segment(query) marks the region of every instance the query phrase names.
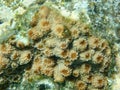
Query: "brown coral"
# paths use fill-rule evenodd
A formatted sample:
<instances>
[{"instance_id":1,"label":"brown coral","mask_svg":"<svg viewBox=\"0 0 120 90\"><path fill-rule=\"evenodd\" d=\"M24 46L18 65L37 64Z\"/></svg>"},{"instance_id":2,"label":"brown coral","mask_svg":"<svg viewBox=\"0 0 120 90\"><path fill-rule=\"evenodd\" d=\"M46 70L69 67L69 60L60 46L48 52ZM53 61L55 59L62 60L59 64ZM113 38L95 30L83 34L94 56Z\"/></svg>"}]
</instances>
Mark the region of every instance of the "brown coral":
<instances>
[{"instance_id":1,"label":"brown coral","mask_svg":"<svg viewBox=\"0 0 120 90\"><path fill-rule=\"evenodd\" d=\"M42 68L41 73L47 76L52 76L53 74L53 69L54 71L53 67L48 67L50 68L47 67L43 69Z\"/></svg>"},{"instance_id":2,"label":"brown coral","mask_svg":"<svg viewBox=\"0 0 120 90\"><path fill-rule=\"evenodd\" d=\"M99 88L103 87L107 85L107 80L104 76L97 74L98 75L94 75L92 82L92 85L95 87Z\"/></svg>"},{"instance_id":3,"label":"brown coral","mask_svg":"<svg viewBox=\"0 0 120 90\"><path fill-rule=\"evenodd\" d=\"M89 50L87 51L86 51L82 53L80 53L80 59L86 61L93 59L92 58L93 53L94 55L94 50Z\"/></svg>"},{"instance_id":4,"label":"brown coral","mask_svg":"<svg viewBox=\"0 0 120 90\"><path fill-rule=\"evenodd\" d=\"M95 48L99 47L100 43L100 39L96 37L93 36L89 38L89 47L94 48Z\"/></svg>"},{"instance_id":5,"label":"brown coral","mask_svg":"<svg viewBox=\"0 0 120 90\"><path fill-rule=\"evenodd\" d=\"M61 62L60 61L56 67L55 66L54 73L54 80L57 82L63 82L65 78L66 77L71 75L71 69L64 65L65 64Z\"/></svg>"},{"instance_id":6,"label":"brown coral","mask_svg":"<svg viewBox=\"0 0 120 90\"><path fill-rule=\"evenodd\" d=\"M103 50L107 48L108 46L108 42L106 40L102 39L100 44L100 48Z\"/></svg>"},{"instance_id":7,"label":"brown coral","mask_svg":"<svg viewBox=\"0 0 120 90\"><path fill-rule=\"evenodd\" d=\"M80 70L79 69L75 69L75 71L74 69L72 74L74 77L78 77L80 74Z\"/></svg>"},{"instance_id":8,"label":"brown coral","mask_svg":"<svg viewBox=\"0 0 120 90\"><path fill-rule=\"evenodd\" d=\"M19 53L20 55L19 51L13 51L12 55L11 56L11 60L15 60L19 59Z\"/></svg>"},{"instance_id":9,"label":"brown coral","mask_svg":"<svg viewBox=\"0 0 120 90\"><path fill-rule=\"evenodd\" d=\"M38 56L37 55L34 59L34 61L31 69L32 73L40 74L42 67L41 63L42 65L42 59Z\"/></svg>"},{"instance_id":10,"label":"brown coral","mask_svg":"<svg viewBox=\"0 0 120 90\"><path fill-rule=\"evenodd\" d=\"M74 38L78 38L80 34L80 30L78 28L74 27L72 27L70 31L71 31L71 36Z\"/></svg>"},{"instance_id":11,"label":"brown coral","mask_svg":"<svg viewBox=\"0 0 120 90\"><path fill-rule=\"evenodd\" d=\"M55 63L53 59L47 58L43 58L43 65L49 67L50 66L54 66Z\"/></svg>"},{"instance_id":12,"label":"brown coral","mask_svg":"<svg viewBox=\"0 0 120 90\"><path fill-rule=\"evenodd\" d=\"M101 52L96 52L94 56L93 57L93 62L97 64L101 63L103 61L104 57Z\"/></svg>"},{"instance_id":13,"label":"brown coral","mask_svg":"<svg viewBox=\"0 0 120 90\"><path fill-rule=\"evenodd\" d=\"M76 82L76 86L77 90L86 90L87 85L86 84L85 82L79 80L79 81Z\"/></svg>"},{"instance_id":14,"label":"brown coral","mask_svg":"<svg viewBox=\"0 0 120 90\"><path fill-rule=\"evenodd\" d=\"M93 66L100 63L101 67L98 67L100 71L99 72L103 73L105 69L105 68L109 66L108 59L108 57L111 61L111 49L107 40L101 38L94 35L92 35L89 24L84 23L79 21L76 21L62 17L57 11L47 7L48 6L41 6L41 7L38 12L33 19L33 26L28 33L28 35L33 41L34 43L33 48L37 48L36 55L40 54L34 58L32 67L31 69L32 73L41 74L48 76L53 77L55 82L64 82L64 81L69 79L69 77L74 76L74 79L77 80L76 85L77 90L85 90L90 87L91 84L93 86L90 88L100 88L93 82L97 82L96 78L93 78L93 74L97 71L92 71L95 70L93 69L98 70ZM100 84L101 88L105 85ZM37 21L36 17L37 18L39 19ZM33 40L38 40L36 41Z\"/></svg>"},{"instance_id":15,"label":"brown coral","mask_svg":"<svg viewBox=\"0 0 120 90\"><path fill-rule=\"evenodd\" d=\"M23 43L25 42L20 39L15 40L15 36L14 39L9 39L9 43L6 43L0 44L0 72L4 71L5 69L5 73L10 70L8 70L7 66L9 66L13 69L15 69L13 71L20 67L27 65L30 67L24 67L26 79L30 79L32 76L32 78L37 75L40 76L47 76L53 78L55 82L60 82L62 83L67 81L69 82L70 80L74 83L77 90L85 90L89 89L92 90L95 88L104 90L106 87L107 82L106 84L107 79L106 78L108 69L112 59L111 50L112 50L107 40L97 36L93 35L91 32L89 24L79 21L75 21L68 18L65 18L52 7L50 8L47 6L41 6L38 12L33 17L33 19L31 23L31 27L28 31L28 36L30 44L26 44L30 46L26 48L24 47L27 46ZM96 72L100 73L100 75L96 74Z\"/></svg>"},{"instance_id":16,"label":"brown coral","mask_svg":"<svg viewBox=\"0 0 120 90\"><path fill-rule=\"evenodd\" d=\"M28 35L30 39L31 38L33 40L39 39L39 38L43 36L43 33L36 29L36 27L33 28L28 31Z\"/></svg>"},{"instance_id":17,"label":"brown coral","mask_svg":"<svg viewBox=\"0 0 120 90\"><path fill-rule=\"evenodd\" d=\"M20 48L24 48L25 46L23 42L21 41L17 41L16 46Z\"/></svg>"},{"instance_id":18,"label":"brown coral","mask_svg":"<svg viewBox=\"0 0 120 90\"><path fill-rule=\"evenodd\" d=\"M10 60L6 58L2 55L0 55L0 74L4 68L5 69L8 65L9 61Z\"/></svg>"},{"instance_id":19,"label":"brown coral","mask_svg":"<svg viewBox=\"0 0 120 90\"><path fill-rule=\"evenodd\" d=\"M23 51L20 56L19 61L20 65L26 64L29 63L32 57L32 53L29 51Z\"/></svg>"},{"instance_id":20,"label":"brown coral","mask_svg":"<svg viewBox=\"0 0 120 90\"><path fill-rule=\"evenodd\" d=\"M45 56L49 57L53 55L53 53L51 49L50 48L46 48L44 51Z\"/></svg>"},{"instance_id":21,"label":"brown coral","mask_svg":"<svg viewBox=\"0 0 120 90\"><path fill-rule=\"evenodd\" d=\"M40 7L39 12L39 17L42 18L47 18L47 16L48 16L50 12L50 8L48 8L48 7L43 5L43 6Z\"/></svg>"},{"instance_id":22,"label":"brown coral","mask_svg":"<svg viewBox=\"0 0 120 90\"><path fill-rule=\"evenodd\" d=\"M91 65L87 64L83 64L80 68L80 74L89 74L91 70Z\"/></svg>"},{"instance_id":23,"label":"brown coral","mask_svg":"<svg viewBox=\"0 0 120 90\"><path fill-rule=\"evenodd\" d=\"M50 30L50 22L46 19L42 19L38 22L37 29L38 27L41 31L46 32Z\"/></svg>"},{"instance_id":24,"label":"brown coral","mask_svg":"<svg viewBox=\"0 0 120 90\"><path fill-rule=\"evenodd\" d=\"M83 81L88 83L91 84L93 79L93 75L92 75L88 74L90 75L86 75L82 77L82 79Z\"/></svg>"},{"instance_id":25,"label":"brown coral","mask_svg":"<svg viewBox=\"0 0 120 90\"><path fill-rule=\"evenodd\" d=\"M4 44L0 44L0 54L9 54L14 50L10 44L6 43Z\"/></svg>"},{"instance_id":26,"label":"brown coral","mask_svg":"<svg viewBox=\"0 0 120 90\"><path fill-rule=\"evenodd\" d=\"M75 60L78 58L78 53L76 51L72 50L69 52L69 56L70 60L74 61Z\"/></svg>"},{"instance_id":27,"label":"brown coral","mask_svg":"<svg viewBox=\"0 0 120 90\"><path fill-rule=\"evenodd\" d=\"M85 50L88 44L87 45L87 40L86 39L82 37L83 38L80 38L76 40L74 40L73 45L73 46L76 50L80 50L81 51Z\"/></svg>"},{"instance_id":28,"label":"brown coral","mask_svg":"<svg viewBox=\"0 0 120 90\"><path fill-rule=\"evenodd\" d=\"M64 29L64 25L60 24L56 24L58 25L54 25L53 28L53 32L57 37L62 38L63 36Z\"/></svg>"}]
</instances>

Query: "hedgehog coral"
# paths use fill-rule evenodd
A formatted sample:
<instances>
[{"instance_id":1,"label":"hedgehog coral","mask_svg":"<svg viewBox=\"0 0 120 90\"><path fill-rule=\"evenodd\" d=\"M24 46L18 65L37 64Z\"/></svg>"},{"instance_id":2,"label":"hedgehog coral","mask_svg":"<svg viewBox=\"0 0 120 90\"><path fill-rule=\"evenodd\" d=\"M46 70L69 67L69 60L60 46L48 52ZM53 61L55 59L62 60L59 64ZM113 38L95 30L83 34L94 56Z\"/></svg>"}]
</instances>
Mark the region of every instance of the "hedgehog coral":
<instances>
[{"instance_id":1,"label":"hedgehog coral","mask_svg":"<svg viewBox=\"0 0 120 90\"><path fill-rule=\"evenodd\" d=\"M28 31L28 35L34 44L32 46L37 49L35 55L32 66L29 73L31 72L39 75L44 75L49 77L53 77L55 83L56 82L65 82L71 78L71 77L75 77L73 81L73 82L77 81L75 86L77 90L84 90L90 87L91 86L93 86L93 90L95 88L99 89L99 87L93 82L97 82L95 78L93 78L93 74L96 72L101 72L103 76L103 72L105 72L105 68L110 66L109 65L108 60L108 57L111 62L111 49L107 40L100 37L98 37L92 34L90 28L89 24L84 23L80 21L68 20L65 18L59 15L59 13L57 16L57 11L50 8L48 13L48 10L47 12L48 7L45 6L45 7L42 6L40 10L35 15L41 16L36 18L40 19L36 21L32 20L37 24L29 30L32 30L33 28L34 32L30 33L31 31ZM37 33L42 33L42 36L38 36L40 35ZM44 13L44 8L46 8L45 11ZM103 90L104 88L101 87Z\"/></svg>"},{"instance_id":2,"label":"hedgehog coral","mask_svg":"<svg viewBox=\"0 0 120 90\"><path fill-rule=\"evenodd\" d=\"M111 56L111 52L112 52L110 47L107 47L104 51L106 56Z\"/></svg>"},{"instance_id":3,"label":"hedgehog coral","mask_svg":"<svg viewBox=\"0 0 120 90\"><path fill-rule=\"evenodd\" d=\"M34 27L36 26L38 22L39 14L37 12L32 18L32 20L30 24L33 28Z\"/></svg>"},{"instance_id":4,"label":"hedgehog coral","mask_svg":"<svg viewBox=\"0 0 120 90\"><path fill-rule=\"evenodd\" d=\"M107 67L109 66L110 62L110 58L108 57L104 57L104 59L102 63L100 71L103 72L104 72Z\"/></svg>"},{"instance_id":5,"label":"hedgehog coral","mask_svg":"<svg viewBox=\"0 0 120 90\"><path fill-rule=\"evenodd\" d=\"M55 65L53 64L55 64L53 59L47 58L43 58L43 64L48 67L53 66Z\"/></svg>"},{"instance_id":6,"label":"hedgehog coral","mask_svg":"<svg viewBox=\"0 0 120 90\"><path fill-rule=\"evenodd\" d=\"M83 64L80 68L80 74L89 74L91 70L91 65L87 64Z\"/></svg>"},{"instance_id":7,"label":"hedgehog coral","mask_svg":"<svg viewBox=\"0 0 120 90\"><path fill-rule=\"evenodd\" d=\"M47 18L48 14L49 15L50 10L51 9L46 6L41 6L39 10L39 17L42 18Z\"/></svg>"},{"instance_id":8,"label":"hedgehog coral","mask_svg":"<svg viewBox=\"0 0 120 90\"><path fill-rule=\"evenodd\" d=\"M79 71L80 73L79 69L75 69L75 71L74 69L72 74L74 77L78 77L79 75Z\"/></svg>"},{"instance_id":9,"label":"hedgehog coral","mask_svg":"<svg viewBox=\"0 0 120 90\"><path fill-rule=\"evenodd\" d=\"M53 74L53 68L51 67L47 68L49 67L46 68L46 66L42 71L41 69L41 74L43 74L47 76L52 76Z\"/></svg>"},{"instance_id":10,"label":"hedgehog coral","mask_svg":"<svg viewBox=\"0 0 120 90\"><path fill-rule=\"evenodd\" d=\"M70 42L67 41L65 41L58 44L58 46L62 49L66 49L68 47L68 43Z\"/></svg>"},{"instance_id":11,"label":"hedgehog coral","mask_svg":"<svg viewBox=\"0 0 120 90\"><path fill-rule=\"evenodd\" d=\"M35 48L37 48L39 50L44 50L44 42L43 44L40 40L40 42L36 43L34 47Z\"/></svg>"},{"instance_id":12,"label":"hedgehog coral","mask_svg":"<svg viewBox=\"0 0 120 90\"><path fill-rule=\"evenodd\" d=\"M11 65L12 68L14 69L18 67L18 64L16 62L12 62Z\"/></svg>"},{"instance_id":13,"label":"hedgehog coral","mask_svg":"<svg viewBox=\"0 0 120 90\"><path fill-rule=\"evenodd\" d=\"M55 61L49 58L44 58L46 57L41 58L38 56L37 55L34 59L34 62L31 69L33 73L40 74L40 73L45 75L48 76L52 76L53 75L54 65L55 63L53 62Z\"/></svg>"},{"instance_id":14,"label":"hedgehog coral","mask_svg":"<svg viewBox=\"0 0 120 90\"><path fill-rule=\"evenodd\" d=\"M34 28L30 29L28 33L28 35L31 39L35 40L38 39L43 36L42 31L41 33L38 29L37 31L35 26Z\"/></svg>"},{"instance_id":15,"label":"hedgehog coral","mask_svg":"<svg viewBox=\"0 0 120 90\"><path fill-rule=\"evenodd\" d=\"M82 27L81 30L82 33L89 33L90 30L89 25L85 24L81 24Z\"/></svg>"},{"instance_id":16,"label":"hedgehog coral","mask_svg":"<svg viewBox=\"0 0 120 90\"><path fill-rule=\"evenodd\" d=\"M75 60L78 58L78 53L76 51L72 50L69 52L69 56L70 60L74 61Z\"/></svg>"},{"instance_id":17,"label":"hedgehog coral","mask_svg":"<svg viewBox=\"0 0 120 90\"><path fill-rule=\"evenodd\" d=\"M62 38L63 37L64 27L62 24L56 24L58 25L54 25L53 32L57 37Z\"/></svg>"},{"instance_id":18,"label":"hedgehog coral","mask_svg":"<svg viewBox=\"0 0 120 90\"><path fill-rule=\"evenodd\" d=\"M19 58L19 52L17 51L13 51L12 55L11 56L11 60L18 60Z\"/></svg>"},{"instance_id":19,"label":"hedgehog coral","mask_svg":"<svg viewBox=\"0 0 120 90\"><path fill-rule=\"evenodd\" d=\"M93 53L94 55L94 50L90 50L86 51L80 54L80 59L84 61L86 61L91 60Z\"/></svg>"},{"instance_id":20,"label":"hedgehog coral","mask_svg":"<svg viewBox=\"0 0 120 90\"><path fill-rule=\"evenodd\" d=\"M45 31L45 33L50 30L50 22L46 19L41 19L38 23L37 28L38 28L44 33Z\"/></svg>"},{"instance_id":21,"label":"hedgehog coral","mask_svg":"<svg viewBox=\"0 0 120 90\"><path fill-rule=\"evenodd\" d=\"M57 66L54 68L54 81L57 82L63 82L65 79L65 77L61 75L59 69L61 67Z\"/></svg>"},{"instance_id":22,"label":"hedgehog coral","mask_svg":"<svg viewBox=\"0 0 120 90\"><path fill-rule=\"evenodd\" d=\"M107 84L107 80L104 76L97 74L99 75L94 75L93 77L92 84L93 86L98 88L105 87Z\"/></svg>"},{"instance_id":23,"label":"hedgehog coral","mask_svg":"<svg viewBox=\"0 0 120 90\"><path fill-rule=\"evenodd\" d=\"M93 75L86 75L82 77L82 80L87 83L91 84L93 79Z\"/></svg>"},{"instance_id":24,"label":"hedgehog coral","mask_svg":"<svg viewBox=\"0 0 120 90\"><path fill-rule=\"evenodd\" d=\"M10 60L4 57L4 56L0 54L0 74L4 68L5 69L8 65L9 61Z\"/></svg>"},{"instance_id":25,"label":"hedgehog coral","mask_svg":"<svg viewBox=\"0 0 120 90\"><path fill-rule=\"evenodd\" d=\"M89 45L91 48L95 48L99 47L100 43L100 42L99 38L92 36L94 37L90 37L89 40Z\"/></svg>"},{"instance_id":26,"label":"hedgehog coral","mask_svg":"<svg viewBox=\"0 0 120 90\"><path fill-rule=\"evenodd\" d=\"M86 84L85 82L79 80L79 81L76 82L76 86L77 90L86 90L87 85Z\"/></svg>"},{"instance_id":27,"label":"hedgehog coral","mask_svg":"<svg viewBox=\"0 0 120 90\"><path fill-rule=\"evenodd\" d=\"M103 61L104 57L101 52L96 52L94 56L93 57L93 62L97 64L101 63Z\"/></svg>"},{"instance_id":28,"label":"hedgehog coral","mask_svg":"<svg viewBox=\"0 0 120 90\"><path fill-rule=\"evenodd\" d=\"M56 38L51 38L53 37L45 39L45 43L46 47L53 48L57 45L59 44L59 40Z\"/></svg>"},{"instance_id":29,"label":"hedgehog coral","mask_svg":"<svg viewBox=\"0 0 120 90\"><path fill-rule=\"evenodd\" d=\"M23 39L16 39L15 40L16 36L12 36L15 38L10 38L7 43L0 44L0 72L4 71L5 77L8 78L10 77L6 77L6 74L14 74L17 70L21 69L20 70L20 76L23 76L25 80L21 80L23 81L27 80L28 84L32 82L31 78L36 78L36 76L40 76L40 79L44 77L51 78L55 83L59 83L58 85L63 83L70 82L74 83L76 84L72 86L77 88L75 89L77 90L86 90L90 88L90 90L93 90L94 88L103 90L107 90L107 79L109 72L108 72L111 67L112 60L113 56L112 55L113 49L108 41L100 36L99 37L93 34L91 29L90 31L90 25L80 20L76 21L63 17L60 13L59 14L55 8L46 6L41 6L39 10L35 14L31 22L31 26L27 32L27 40L29 40L29 44L27 44L27 48L26 46ZM9 81L10 83L15 81ZM9 68L6 67L11 67L9 71ZM100 73L99 75L97 74Z\"/></svg>"},{"instance_id":30,"label":"hedgehog coral","mask_svg":"<svg viewBox=\"0 0 120 90\"><path fill-rule=\"evenodd\" d=\"M87 45L87 40L84 38L82 37L78 39L73 42L73 47L77 50L78 50L82 51L86 49Z\"/></svg>"},{"instance_id":31,"label":"hedgehog coral","mask_svg":"<svg viewBox=\"0 0 120 90\"><path fill-rule=\"evenodd\" d=\"M67 58L69 53L69 50L65 49L67 50L63 50L59 48L54 48L54 52L53 53L57 56L61 58Z\"/></svg>"},{"instance_id":32,"label":"hedgehog coral","mask_svg":"<svg viewBox=\"0 0 120 90\"><path fill-rule=\"evenodd\" d=\"M66 65L64 66L70 66L72 63L69 59L67 60L67 59L63 61L65 62L62 62Z\"/></svg>"},{"instance_id":33,"label":"hedgehog coral","mask_svg":"<svg viewBox=\"0 0 120 90\"><path fill-rule=\"evenodd\" d=\"M17 41L16 46L19 48L24 48L25 46L23 42L21 41Z\"/></svg>"},{"instance_id":34,"label":"hedgehog coral","mask_svg":"<svg viewBox=\"0 0 120 90\"><path fill-rule=\"evenodd\" d=\"M103 50L107 48L108 46L108 42L104 39L103 38L100 42L100 48Z\"/></svg>"},{"instance_id":35,"label":"hedgehog coral","mask_svg":"<svg viewBox=\"0 0 120 90\"><path fill-rule=\"evenodd\" d=\"M49 48L45 48L44 52L43 50L45 56L49 57L53 55L53 53L51 49Z\"/></svg>"},{"instance_id":36,"label":"hedgehog coral","mask_svg":"<svg viewBox=\"0 0 120 90\"><path fill-rule=\"evenodd\" d=\"M32 53L29 51L23 51L20 56L19 61L20 65L26 64L29 63L32 57Z\"/></svg>"},{"instance_id":37,"label":"hedgehog coral","mask_svg":"<svg viewBox=\"0 0 120 90\"><path fill-rule=\"evenodd\" d=\"M71 36L74 38L78 38L80 33L80 30L78 28L74 27L72 27L70 31L71 31Z\"/></svg>"},{"instance_id":38,"label":"hedgehog coral","mask_svg":"<svg viewBox=\"0 0 120 90\"><path fill-rule=\"evenodd\" d=\"M60 61L56 67L55 66L54 74L54 78L56 82L63 82L65 78L66 77L71 75L71 69L64 65L65 64L61 62Z\"/></svg>"},{"instance_id":39,"label":"hedgehog coral","mask_svg":"<svg viewBox=\"0 0 120 90\"><path fill-rule=\"evenodd\" d=\"M7 44L0 44L0 54L10 54L13 50L12 46L10 44L6 43Z\"/></svg>"},{"instance_id":40,"label":"hedgehog coral","mask_svg":"<svg viewBox=\"0 0 120 90\"><path fill-rule=\"evenodd\" d=\"M70 51L66 50L61 50L60 55L61 58L67 58L68 56L68 52Z\"/></svg>"},{"instance_id":41,"label":"hedgehog coral","mask_svg":"<svg viewBox=\"0 0 120 90\"><path fill-rule=\"evenodd\" d=\"M41 66L42 62L41 64L42 61L40 57L38 56L37 55L34 59L33 65L32 65L31 69L32 73L34 73L39 74L42 68L42 64Z\"/></svg>"}]
</instances>

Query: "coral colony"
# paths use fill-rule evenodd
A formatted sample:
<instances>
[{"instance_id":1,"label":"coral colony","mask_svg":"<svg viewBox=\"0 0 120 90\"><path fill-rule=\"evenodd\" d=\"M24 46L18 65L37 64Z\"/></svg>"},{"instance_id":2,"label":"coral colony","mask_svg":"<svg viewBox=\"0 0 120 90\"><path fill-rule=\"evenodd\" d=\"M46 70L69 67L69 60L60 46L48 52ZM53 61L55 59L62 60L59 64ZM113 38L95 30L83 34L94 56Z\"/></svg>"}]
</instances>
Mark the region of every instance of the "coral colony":
<instances>
[{"instance_id":1,"label":"coral colony","mask_svg":"<svg viewBox=\"0 0 120 90\"><path fill-rule=\"evenodd\" d=\"M0 81L1 85L18 82L26 80L26 82L31 83L34 81L30 78L36 78L37 76L42 77L39 87L39 89L41 85L45 88L40 90L49 90L44 87L49 88L53 88L51 83L47 83L50 81L46 81L46 84L47 84L52 86L44 86L45 82L41 83L44 76L46 78L51 78L52 81L53 79L53 83L60 84L64 84L67 82L71 82L73 86L73 88L68 90L106 90L108 87L108 71L112 61L112 56L111 49L109 42L105 39L99 36L94 36L91 32L90 24L88 24L79 20L76 21L74 20L63 17L57 10L52 7L50 8L45 5L44 5L40 7L40 8L35 14L32 19L31 24L30 22L31 27L28 31L27 35L29 39L27 42L23 40L17 39L16 40L16 35L11 36L8 40L8 41L1 44L0 45L0 76L1 74ZM51 89L54 90L59 90L57 89ZM16 73L16 71L18 72L20 73Z\"/></svg>"}]
</instances>

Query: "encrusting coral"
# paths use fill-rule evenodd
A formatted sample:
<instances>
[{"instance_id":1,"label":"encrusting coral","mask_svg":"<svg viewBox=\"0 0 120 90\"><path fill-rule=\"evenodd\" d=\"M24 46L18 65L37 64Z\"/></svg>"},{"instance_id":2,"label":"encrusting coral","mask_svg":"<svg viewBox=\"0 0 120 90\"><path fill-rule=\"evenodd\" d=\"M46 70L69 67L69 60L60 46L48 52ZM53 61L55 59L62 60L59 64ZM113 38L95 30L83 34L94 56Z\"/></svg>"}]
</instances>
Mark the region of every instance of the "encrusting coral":
<instances>
[{"instance_id":1,"label":"encrusting coral","mask_svg":"<svg viewBox=\"0 0 120 90\"><path fill-rule=\"evenodd\" d=\"M30 45L28 47L24 47L24 45L21 40L20 42L16 41L15 40L16 44L11 44L11 41L8 42L0 45L0 72L7 68L7 66L16 67L16 68L28 64L30 64L29 71L25 68L25 72L29 73L29 76L25 75L27 79L28 78L35 74L38 75L44 75L53 78L54 82L62 83L71 80L71 78L76 85L74 87L78 90L86 90L91 86L96 89L102 89L102 90L106 89L108 84L107 81L107 73L105 69L109 70L110 62L112 61L111 50L112 49L109 44L109 42L101 37L96 36L91 33L90 26L89 24L85 24L85 22L77 21L72 20L64 17L59 13L52 7L50 8L44 5L40 7L40 9L35 14L30 24L32 26L31 27L28 32L28 36L30 41ZM8 64L10 58L11 64ZM8 56L11 58L6 57ZM95 74L98 73L100 74Z\"/></svg>"},{"instance_id":2,"label":"encrusting coral","mask_svg":"<svg viewBox=\"0 0 120 90\"><path fill-rule=\"evenodd\" d=\"M2 55L0 55L0 73L1 73L3 69L7 68L9 61L10 60L6 58Z\"/></svg>"},{"instance_id":3,"label":"encrusting coral","mask_svg":"<svg viewBox=\"0 0 120 90\"><path fill-rule=\"evenodd\" d=\"M20 56L19 61L20 65L26 64L29 63L32 57L32 55L30 51L23 51Z\"/></svg>"}]
</instances>

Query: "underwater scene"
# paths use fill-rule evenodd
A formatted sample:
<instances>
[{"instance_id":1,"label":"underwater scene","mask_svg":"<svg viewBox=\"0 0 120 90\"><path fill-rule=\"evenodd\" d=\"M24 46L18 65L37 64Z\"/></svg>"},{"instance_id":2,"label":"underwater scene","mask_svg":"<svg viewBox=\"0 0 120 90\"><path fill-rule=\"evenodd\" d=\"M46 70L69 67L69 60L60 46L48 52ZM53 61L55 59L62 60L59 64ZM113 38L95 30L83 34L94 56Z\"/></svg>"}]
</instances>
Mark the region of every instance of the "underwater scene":
<instances>
[{"instance_id":1,"label":"underwater scene","mask_svg":"<svg viewBox=\"0 0 120 90\"><path fill-rule=\"evenodd\" d=\"M0 0L0 90L120 90L120 0Z\"/></svg>"}]
</instances>

